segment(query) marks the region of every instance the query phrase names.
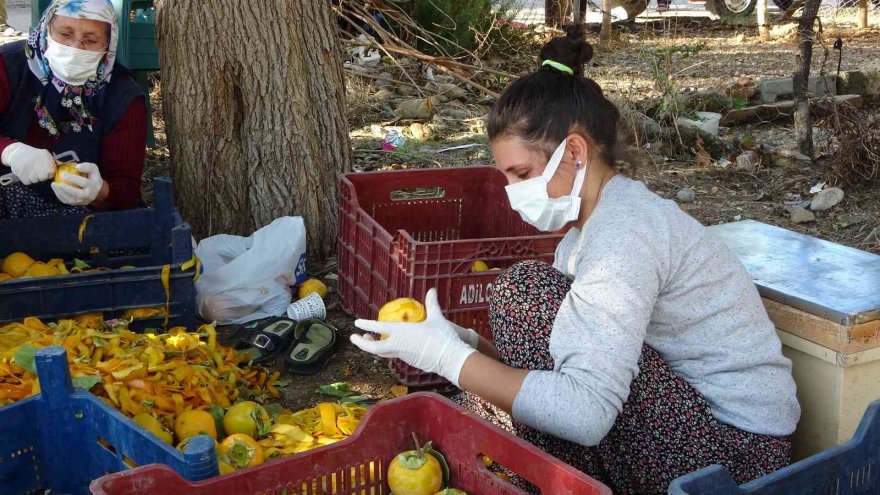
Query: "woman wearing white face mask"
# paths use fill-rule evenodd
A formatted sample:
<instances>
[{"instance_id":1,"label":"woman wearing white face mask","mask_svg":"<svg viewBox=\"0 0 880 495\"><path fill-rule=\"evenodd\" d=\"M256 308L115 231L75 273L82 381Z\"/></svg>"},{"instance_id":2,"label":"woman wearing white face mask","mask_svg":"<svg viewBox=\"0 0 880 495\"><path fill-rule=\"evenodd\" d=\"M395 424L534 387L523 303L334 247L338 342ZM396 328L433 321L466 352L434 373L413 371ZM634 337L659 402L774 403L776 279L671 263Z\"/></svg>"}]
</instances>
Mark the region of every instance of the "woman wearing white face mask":
<instances>
[{"instance_id":1,"label":"woman wearing white face mask","mask_svg":"<svg viewBox=\"0 0 880 495\"><path fill-rule=\"evenodd\" d=\"M664 494L671 479L713 463L724 464L741 483L782 467L788 462L790 438L800 415L790 366L749 275L725 245L670 201L662 199L638 182L615 171L615 137L619 113L594 81L573 75L582 33L551 41L542 52L542 68L510 85L489 114L488 130L498 167L507 175L509 200L525 221L544 231L570 228L557 250L554 266L532 261L516 264L499 277L491 293L489 318L494 344L443 319L433 289L426 297L428 317L424 323L394 324L357 320L360 329L391 336L384 341L353 334L352 343L379 356L399 358L423 370L438 373L469 392L462 400L478 411L486 411L488 403L511 413L517 434L609 485L617 494Z\"/></svg>"},{"instance_id":2,"label":"woman wearing white face mask","mask_svg":"<svg viewBox=\"0 0 880 495\"><path fill-rule=\"evenodd\" d=\"M54 0L48 7L28 40L0 46L0 160L0 175L12 173L19 182L0 187L0 218L14 218L85 213L91 209L125 209L140 206L140 181L146 144L146 106L144 96L127 69L115 63L117 36L115 12L109 0ZM78 159L77 174L64 174L66 183L52 183L56 170L55 157L72 151Z\"/></svg>"}]
</instances>

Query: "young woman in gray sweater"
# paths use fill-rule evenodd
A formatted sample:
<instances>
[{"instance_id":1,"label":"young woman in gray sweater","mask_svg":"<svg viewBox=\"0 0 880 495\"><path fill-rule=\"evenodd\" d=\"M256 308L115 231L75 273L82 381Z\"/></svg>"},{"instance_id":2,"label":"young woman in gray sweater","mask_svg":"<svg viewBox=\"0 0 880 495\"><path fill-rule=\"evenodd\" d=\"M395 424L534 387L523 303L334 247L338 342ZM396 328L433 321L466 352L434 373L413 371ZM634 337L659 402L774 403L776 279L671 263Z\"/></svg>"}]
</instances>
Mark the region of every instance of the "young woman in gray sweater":
<instances>
[{"instance_id":1,"label":"young woman in gray sweater","mask_svg":"<svg viewBox=\"0 0 880 495\"><path fill-rule=\"evenodd\" d=\"M350 340L363 349L383 357L398 358L425 371L438 373L474 396L511 413L518 434L623 494L663 494L672 479L715 462L726 466L740 484L787 465L791 438L800 414L791 369L749 274L725 245L673 202L661 198L615 168L615 139L619 112L593 80L576 76L570 67L580 62L578 43L553 41L543 49L541 69L510 84L489 115L488 130L498 168L507 175L510 204L526 221L543 231L569 230L557 249L554 266L532 261L514 265L499 277L491 292L490 321L494 344L444 319L433 290L426 295L427 321L395 324L359 320L354 323L363 330L390 336L385 341L354 334Z\"/></svg>"}]
</instances>

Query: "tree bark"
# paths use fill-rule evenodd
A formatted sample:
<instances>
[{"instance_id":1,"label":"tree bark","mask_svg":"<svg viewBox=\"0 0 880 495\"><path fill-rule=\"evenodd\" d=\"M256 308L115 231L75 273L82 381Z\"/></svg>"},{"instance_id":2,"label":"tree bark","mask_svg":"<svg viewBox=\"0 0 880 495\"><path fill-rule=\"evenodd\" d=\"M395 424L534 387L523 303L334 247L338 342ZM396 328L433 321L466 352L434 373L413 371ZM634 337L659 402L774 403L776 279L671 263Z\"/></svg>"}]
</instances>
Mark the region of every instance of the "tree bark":
<instances>
[{"instance_id":1,"label":"tree bark","mask_svg":"<svg viewBox=\"0 0 880 495\"><path fill-rule=\"evenodd\" d=\"M337 174L349 170L351 155L345 111L344 79L329 2L293 0L254 2L234 0L156 0L158 45L162 70L163 112L180 210L198 237L222 233L247 235L280 216L299 215L306 219L309 259L320 261L335 253L337 224Z\"/></svg>"},{"instance_id":2,"label":"tree bark","mask_svg":"<svg viewBox=\"0 0 880 495\"><path fill-rule=\"evenodd\" d=\"M795 109L794 122L799 151L812 160L814 156L813 151L812 128L809 102L806 94L808 86L814 38L814 27L821 0L805 0L803 12L799 22L797 37L799 47L798 68L793 77Z\"/></svg>"},{"instance_id":3,"label":"tree bark","mask_svg":"<svg viewBox=\"0 0 880 495\"><path fill-rule=\"evenodd\" d=\"M571 0L572 5L573 19L573 24L578 25L584 24L587 0Z\"/></svg>"},{"instance_id":4,"label":"tree bark","mask_svg":"<svg viewBox=\"0 0 880 495\"><path fill-rule=\"evenodd\" d=\"M770 41L769 25L767 12L768 6L768 0L757 0L756 8L759 39L761 41Z\"/></svg>"},{"instance_id":5,"label":"tree bark","mask_svg":"<svg viewBox=\"0 0 880 495\"><path fill-rule=\"evenodd\" d=\"M864 29L868 27L868 8L869 0L859 0L858 5L858 23L857 25L859 29Z\"/></svg>"},{"instance_id":6,"label":"tree bark","mask_svg":"<svg viewBox=\"0 0 880 495\"><path fill-rule=\"evenodd\" d=\"M602 21L599 38L600 46L607 49L610 42L612 29L612 21L610 12L612 8L612 0L602 0Z\"/></svg>"}]
</instances>

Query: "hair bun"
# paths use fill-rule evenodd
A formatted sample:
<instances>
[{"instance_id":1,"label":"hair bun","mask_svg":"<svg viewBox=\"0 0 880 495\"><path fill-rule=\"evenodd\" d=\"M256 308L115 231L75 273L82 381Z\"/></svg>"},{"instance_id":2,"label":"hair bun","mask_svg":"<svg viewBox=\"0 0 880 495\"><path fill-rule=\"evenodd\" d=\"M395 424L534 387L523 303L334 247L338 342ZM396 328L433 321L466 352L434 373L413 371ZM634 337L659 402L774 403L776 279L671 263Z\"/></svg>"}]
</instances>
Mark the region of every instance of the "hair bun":
<instances>
[{"instance_id":1,"label":"hair bun","mask_svg":"<svg viewBox=\"0 0 880 495\"><path fill-rule=\"evenodd\" d=\"M551 60L568 66L574 71L574 75L578 77L583 77L584 73L583 68L584 64L590 61L593 55L593 49L591 45L585 41L585 32L582 24L564 26L564 30L567 36L553 38L542 47L539 56L539 64L546 60ZM552 68L548 68L544 70L557 70Z\"/></svg>"}]
</instances>

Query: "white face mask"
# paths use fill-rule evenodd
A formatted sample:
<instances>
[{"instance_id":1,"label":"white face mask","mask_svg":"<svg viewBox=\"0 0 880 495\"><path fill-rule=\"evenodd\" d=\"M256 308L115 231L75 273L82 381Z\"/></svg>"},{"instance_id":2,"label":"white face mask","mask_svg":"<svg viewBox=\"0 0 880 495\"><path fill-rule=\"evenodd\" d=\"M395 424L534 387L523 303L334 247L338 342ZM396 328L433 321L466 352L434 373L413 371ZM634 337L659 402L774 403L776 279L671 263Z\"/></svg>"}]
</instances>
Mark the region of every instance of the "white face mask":
<instances>
[{"instance_id":1,"label":"white face mask","mask_svg":"<svg viewBox=\"0 0 880 495\"><path fill-rule=\"evenodd\" d=\"M79 49L65 45L56 41L49 35L47 39L47 48L43 55L48 62L53 74L61 80L70 85L80 86L90 79L96 77L98 65L105 55L104 51L98 52Z\"/></svg>"},{"instance_id":2,"label":"white face mask","mask_svg":"<svg viewBox=\"0 0 880 495\"><path fill-rule=\"evenodd\" d=\"M506 191L512 208L519 213L523 220L543 232L550 232L560 230L569 222L578 219L581 202L579 194L584 182L586 174L586 164L576 174L570 195L551 199L548 194L547 185L556 172L565 152L567 141L563 141L554 152L541 176L536 177L506 186Z\"/></svg>"}]
</instances>

